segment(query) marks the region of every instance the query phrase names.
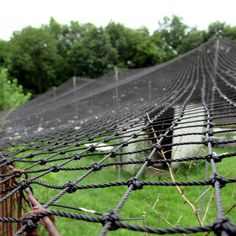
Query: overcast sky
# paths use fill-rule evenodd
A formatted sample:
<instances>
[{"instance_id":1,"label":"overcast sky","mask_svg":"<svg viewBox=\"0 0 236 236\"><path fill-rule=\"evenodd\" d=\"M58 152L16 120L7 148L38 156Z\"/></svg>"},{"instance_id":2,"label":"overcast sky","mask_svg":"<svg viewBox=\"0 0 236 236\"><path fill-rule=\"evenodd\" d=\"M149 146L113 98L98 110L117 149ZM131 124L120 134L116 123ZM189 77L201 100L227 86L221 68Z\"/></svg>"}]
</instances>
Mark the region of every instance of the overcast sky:
<instances>
[{"instance_id":1,"label":"overcast sky","mask_svg":"<svg viewBox=\"0 0 236 236\"><path fill-rule=\"evenodd\" d=\"M9 39L14 31L20 30L24 27L30 25L36 27L48 23L51 16L55 18L60 24L67 24L73 20L82 23L90 22L98 26L105 26L111 21L122 23L127 26L133 28L138 28L142 26L148 27L151 32L158 27L158 21L162 20L164 16L176 15L181 16L186 24L193 27L196 26L200 29L206 29L209 24L217 20L225 22L232 25L236 25L236 0L1 0L0 9L0 39Z\"/></svg>"}]
</instances>

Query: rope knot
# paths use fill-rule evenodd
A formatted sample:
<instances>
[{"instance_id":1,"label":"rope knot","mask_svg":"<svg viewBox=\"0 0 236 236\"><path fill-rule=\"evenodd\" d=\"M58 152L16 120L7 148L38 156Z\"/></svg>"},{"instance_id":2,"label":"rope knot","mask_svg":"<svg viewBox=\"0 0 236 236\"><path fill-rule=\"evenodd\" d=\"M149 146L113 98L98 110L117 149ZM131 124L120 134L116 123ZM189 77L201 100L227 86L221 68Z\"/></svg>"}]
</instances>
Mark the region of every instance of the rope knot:
<instances>
[{"instance_id":1,"label":"rope knot","mask_svg":"<svg viewBox=\"0 0 236 236\"><path fill-rule=\"evenodd\" d=\"M7 159L6 164L7 165L12 165L14 161L13 160Z\"/></svg>"},{"instance_id":2,"label":"rope knot","mask_svg":"<svg viewBox=\"0 0 236 236\"><path fill-rule=\"evenodd\" d=\"M207 161L210 162L211 162L211 159L213 159L215 163L220 162L221 162L221 157L214 152L213 152L209 154L208 154L206 158Z\"/></svg>"},{"instance_id":3,"label":"rope knot","mask_svg":"<svg viewBox=\"0 0 236 236\"><path fill-rule=\"evenodd\" d=\"M154 148L158 149L156 150L159 151L162 149L162 145L158 143L154 145Z\"/></svg>"},{"instance_id":4,"label":"rope knot","mask_svg":"<svg viewBox=\"0 0 236 236\"><path fill-rule=\"evenodd\" d=\"M29 232L33 229L37 228L38 224L37 225L38 219L38 217L34 215L28 215L24 217L23 220L23 225L26 226L26 232Z\"/></svg>"},{"instance_id":5,"label":"rope knot","mask_svg":"<svg viewBox=\"0 0 236 236\"><path fill-rule=\"evenodd\" d=\"M133 190L139 190L143 188L143 185L137 180L139 179L133 178L129 180L128 181L127 183L128 187L133 186Z\"/></svg>"},{"instance_id":6,"label":"rope knot","mask_svg":"<svg viewBox=\"0 0 236 236\"><path fill-rule=\"evenodd\" d=\"M62 148L59 152L59 154L63 155L64 154L67 152L63 149Z\"/></svg>"},{"instance_id":7,"label":"rope knot","mask_svg":"<svg viewBox=\"0 0 236 236\"><path fill-rule=\"evenodd\" d=\"M90 152L94 152L96 149L97 148L93 145L90 145L89 150Z\"/></svg>"},{"instance_id":8,"label":"rope knot","mask_svg":"<svg viewBox=\"0 0 236 236\"><path fill-rule=\"evenodd\" d=\"M64 186L68 188L66 191L68 193L72 193L76 191L77 189L77 185L74 183L70 181Z\"/></svg>"},{"instance_id":9,"label":"rope knot","mask_svg":"<svg viewBox=\"0 0 236 236\"><path fill-rule=\"evenodd\" d=\"M98 163L94 163L92 166L92 167L94 171L98 171L102 169L102 166Z\"/></svg>"},{"instance_id":10,"label":"rope knot","mask_svg":"<svg viewBox=\"0 0 236 236\"><path fill-rule=\"evenodd\" d=\"M108 138L104 138L103 141L105 143L109 141L109 139Z\"/></svg>"},{"instance_id":11,"label":"rope knot","mask_svg":"<svg viewBox=\"0 0 236 236\"><path fill-rule=\"evenodd\" d=\"M115 230L119 228L116 223L117 222L119 221L119 217L117 213L112 210L107 212L102 216L101 221L103 226L109 223L110 224L109 229L110 230Z\"/></svg>"},{"instance_id":12,"label":"rope knot","mask_svg":"<svg viewBox=\"0 0 236 236\"><path fill-rule=\"evenodd\" d=\"M217 236L221 236L222 235L222 231L224 231L228 234L226 235L236 235L236 225L232 224L228 218L226 217L218 217L213 224L212 229L213 227L213 231Z\"/></svg>"},{"instance_id":13,"label":"rope knot","mask_svg":"<svg viewBox=\"0 0 236 236\"><path fill-rule=\"evenodd\" d=\"M14 172L14 176L18 178L21 177L24 172L20 170L17 170Z\"/></svg>"},{"instance_id":14,"label":"rope knot","mask_svg":"<svg viewBox=\"0 0 236 236\"><path fill-rule=\"evenodd\" d=\"M147 166L152 166L154 163L152 159L147 157L145 157L142 161L143 163L147 162Z\"/></svg>"},{"instance_id":15,"label":"rope knot","mask_svg":"<svg viewBox=\"0 0 236 236\"><path fill-rule=\"evenodd\" d=\"M47 160L41 159L39 163L41 165L45 165L47 162Z\"/></svg>"},{"instance_id":16,"label":"rope knot","mask_svg":"<svg viewBox=\"0 0 236 236\"><path fill-rule=\"evenodd\" d=\"M221 176L217 174L212 174L214 175L210 178L210 182L214 188L216 181L219 182L220 186L220 188L223 188L226 184L228 182L227 179L222 176Z\"/></svg>"},{"instance_id":17,"label":"rope knot","mask_svg":"<svg viewBox=\"0 0 236 236\"><path fill-rule=\"evenodd\" d=\"M20 185L22 189L26 189L27 188L30 186L30 181L28 180L24 180L20 182Z\"/></svg>"},{"instance_id":18,"label":"rope knot","mask_svg":"<svg viewBox=\"0 0 236 236\"><path fill-rule=\"evenodd\" d=\"M208 144L209 143L211 143L211 146L214 147L216 143L214 138L208 138L205 142L206 147Z\"/></svg>"},{"instance_id":19,"label":"rope knot","mask_svg":"<svg viewBox=\"0 0 236 236\"><path fill-rule=\"evenodd\" d=\"M209 136L213 136L214 132L213 130L208 130L208 132L207 132Z\"/></svg>"},{"instance_id":20,"label":"rope knot","mask_svg":"<svg viewBox=\"0 0 236 236\"><path fill-rule=\"evenodd\" d=\"M81 155L79 154L75 154L74 156L74 160L80 160L81 159Z\"/></svg>"},{"instance_id":21,"label":"rope knot","mask_svg":"<svg viewBox=\"0 0 236 236\"><path fill-rule=\"evenodd\" d=\"M54 172L59 172L60 170L60 166L56 165L54 165L53 167L52 165L51 171Z\"/></svg>"},{"instance_id":22,"label":"rope knot","mask_svg":"<svg viewBox=\"0 0 236 236\"><path fill-rule=\"evenodd\" d=\"M128 146L128 142L126 141L125 140L122 144L122 147L124 147Z\"/></svg>"},{"instance_id":23,"label":"rope knot","mask_svg":"<svg viewBox=\"0 0 236 236\"><path fill-rule=\"evenodd\" d=\"M111 153L110 151L110 157L116 157L118 155L117 152L112 151Z\"/></svg>"},{"instance_id":24,"label":"rope knot","mask_svg":"<svg viewBox=\"0 0 236 236\"><path fill-rule=\"evenodd\" d=\"M31 153L27 156L30 158L34 157L34 153Z\"/></svg>"}]
</instances>

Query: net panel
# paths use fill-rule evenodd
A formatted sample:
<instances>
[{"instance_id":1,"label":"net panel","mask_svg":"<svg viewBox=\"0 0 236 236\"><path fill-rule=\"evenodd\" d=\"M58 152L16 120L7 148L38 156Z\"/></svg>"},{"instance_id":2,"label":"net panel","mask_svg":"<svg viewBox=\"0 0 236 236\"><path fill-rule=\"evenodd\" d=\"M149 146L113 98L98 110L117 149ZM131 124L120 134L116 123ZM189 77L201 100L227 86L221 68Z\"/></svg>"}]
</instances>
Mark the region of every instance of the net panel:
<instances>
[{"instance_id":1,"label":"net panel","mask_svg":"<svg viewBox=\"0 0 236 236\"><path fill-rule=\"evenodd\" d=\"M222 197L222 192L235 185L236 179L232 169L227 176L222 176L218 170L222 159L232 160L235 156L236 76L236 46L234 42L218 38L205 43L198 48L169 62L149 68L134 70L116 70L96 80L74 78L59 87L51 90L29 102L11 114L9 122L1 134L2 151L0 164L2 172L1 176L2 194L0 201L4 213L0 219L2 232L13 233L20 235L35 228L39 221L47 216L57 216L89 222L88 231L93 223L99 223L100 227L96 234L105 235L110 232L118 232L124 229L134 232L142 232L158 234L173 234L214 233L218 235L236 235L234 204L229 207ZM144 199L134 203L145 204L145 192L149 194L164 193L169 194L176 190L187 206L193 210L196 220L191 224L183 223L162 227L152 222L149 226L138 221L139 216L132 201L135 196L142 195ZM203 209L199 209L184 194L183 188L195 188L203 203L210 185L214 192L214 220L205 224L204 213L212 202L202 204ZM42 211L15 217L6 209L13 196L18 199L23 194L32 207L36 198L42 207ZM173 168L181 163L199 163L203 163L198 170L202 175L189 179L178 178L178 174L174 174ZM164 171L169 172L170 178L168 182L159 175ZM227 147L229 151L219 154L214 150L220 147ZM89 199L80 202L79 197L84 194ZM173 212L179 211L172 206L168 205ZM74 195L78 197L77 201L71 202ZM227 217L227 211L231 212L231 217ZM224 203L230 208L225 210ZM43 195L43 191L52 191ZM128 218L126 211L131 211ZM73 221L69 222L73 229ZM137 223L130 223L131 219ZM115 195L110 191L111 187ZM87 206L92 206L92 210Z\"/></svg>"}]
</instances>

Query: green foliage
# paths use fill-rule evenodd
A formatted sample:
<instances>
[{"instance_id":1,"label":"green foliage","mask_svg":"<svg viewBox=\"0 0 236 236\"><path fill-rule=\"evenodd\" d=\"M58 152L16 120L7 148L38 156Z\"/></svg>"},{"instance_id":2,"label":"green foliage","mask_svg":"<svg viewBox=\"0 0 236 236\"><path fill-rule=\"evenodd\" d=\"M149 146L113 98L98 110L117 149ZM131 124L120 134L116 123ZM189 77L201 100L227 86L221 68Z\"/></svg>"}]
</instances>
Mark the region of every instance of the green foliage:
<instances>
[{"instance_id":1,"label":"green foliage","mask_svg":"<svg viewBox=\"0 0 236 236\"><path fill-rule=\"evenodd\" d=\"M202 44L205 40L206 34L204 31L200 31L196 28L194 28L189 31L188 31L182 41L179 45L178 47L178 51L180 54L191 50L197 47Z\"/></svg>"},{"instance_id":2,"label":"green foliage","mask_svg":"<svg viewBox=\"0 0 236 236\"><path fill-rule=\"evenodd\" d=\"M224 23L218 21L209 25L207 35L208 39L209 38L217 34L219 35L233 39L236 39L236 26L233 26L233 27Z\"/></svg>"},{"instance_id":3,"label":"green foliage","mask_svg":"<svg viewBox=\"0 0 236 236\"><path fill-rule=\"evenodd\" d=\"M182 20L183 19L176 16L171 17L173 18L165 17L164 16L164 21L160 23L159 24L159 30L161 37L166 44L171 48L169 49L175 50L178 54L178 48L185 36L188 28L182 21Z\"/></svg>"},{"instance_id":4,"label":"green foliage","mask_svg":"<svg viewBox=\"0 0 236 236\"><path fill-rule=\"evenodd\" d=\"M111 21L106 28L106 30L110 38L112 46L117 49L118 57L118 62L117 67L124 67L131 68L144 67L154 65L160 61L160 51L152 40L147 29L143 28L136 30L130 29L120 24L115 23Z\"/></svg>"},{"instance_id":5,"label":"green foliage","mask_svg":"<svg viewBox=\"0 0 236 236\"><path fill-rule=\"evenodd\" d=\"M69 25L61 25L52 17L48 25L43 25L39 28L27 27L18 32L14 33L10 41L6 41L0 40L0 66L7 68L11 77L16 77L23 86L25 90L37 94L45 91L51 87L59 85L74 75L95 78L114 68L137 68L150 66L167 61L198 46L217 34L236 40L236 26L231 26L221 22L212 23L206 31L201 31L196 28L189 28L183 21L181 17L175 16L170 17L164 17L153 34L150 34L147 28L131 29L119 23L110 22L105 28L96 26L90 23L82 24L76 21L72 21Z\"/></svg>"},{"instance_id":6,"label":"green foliage","mask_svg":"<svg viewBox=\"0 0 236 236\"><path fill-rule=\"evenodd\" d=\"M6 66L8 59L9 46L9 42L2 40L0 40L0 67L2 67Z\"/></svg>"},{"instance_id":7,"label":"green foliage","mask_svg":"<svg viewBox=\"0 0 236 236\"><path fill-rule=\"evenodd\" d=\"M162 48L162 56L161 60L166 61L171 59L178 55L186 52L192 49L197 47L204 42L206 34L204 31L200 31L196 28L190 28L185 24L183 22L181 17L175 16L170 17L164 17L163 22L159 22L159 28L152 34L152 39L158 47Z\"/></svg>"},{"instance_id":8,"label":"green foliage","mask_svg":"<svg viewBox=\"0 0 236 236\"><path fill-rule=\"evenodd\" d=\"M8 109L12 109L24 103L30 99L31 95L30 93L24 94L23 92L23 88L22 86L17 84L17 80L15 79L14 78L11 82L8 78L8 73L6 69L0 68L0 110Z\"/></svg>"},{"instance_id":9,"label":"green foliage","mask_svg":"<svg viewBox=\"0 0 236 236\"><path fill-rule=\"evenodd\" d=\"M86 76L94 78L103 74L107 71L114 67L117 61L117 53L116 49L112 47L109 36L104 29L94 27L90 28L90 24L89 27L85 29L87 33L83 35L81 35L79 40L75 41L71 47L68 53L69 57L69 61L73 67L77 69L76 74L80 76Z\"/></svg>"},{"instance_id":10,"label":"green foliage","mask_svg":"<svg viewBox=\"0 0 236 236\"><path fill-rule=\"evenodd\" d=\"M28 27L19 32L14 33L13 37L10 41L11 46L10 49L10 60L9 71L11 76L17 77L20 83L26 88L34 91L40 93L51 87L57 83L57 75L60 71L60 65L62 64L62 60L61 56L57 53L57 41L47 30L42 28L38 29L30 27Z\"/></svg>"},{"instance_id":11,"label":"green foliage","mask_svg":"<svg viewBox=\"0 0 236 236\"><path fill-rule=\"evenodd\" d=\"M224 23L217 21L217 22L210 24L208 28L208 37L212 37L217 34L220 33L221 35L224 31L225 27L225 23Z\"/></svg>"}]
</instances>

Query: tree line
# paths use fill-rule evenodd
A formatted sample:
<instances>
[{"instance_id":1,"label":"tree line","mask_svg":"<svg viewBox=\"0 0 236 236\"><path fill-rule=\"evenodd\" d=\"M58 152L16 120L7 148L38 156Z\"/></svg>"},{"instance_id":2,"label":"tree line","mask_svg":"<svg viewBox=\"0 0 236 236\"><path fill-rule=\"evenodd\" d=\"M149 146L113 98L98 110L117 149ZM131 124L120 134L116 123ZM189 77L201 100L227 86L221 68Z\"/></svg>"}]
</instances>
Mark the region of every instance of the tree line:
<instances>
[{"instance_id":1,"label":"tree line","mask_svg":"<svg viewBox=\"0 0 236 236\"><path fill-rule=\"evenodd\" d=\"M115 68L138 68L150 66L167 61L198 46L212 37L218 32L227 37L232 39L236 39L236 27L219 22L212 23L207 30L199 30L196 28L191 28L184 23L180 17L177 16L165 17L159 24L154 32L150 34L147 28L132 29L118 23L111 22L105 27L97 27L91 23L81 24L77 21L73 21L68 25L59 24L54 18L51 18L49 23L38 28L30 26L14 33L9 41L0 40L0 67L8 70L10 78L17 78L19 83L23 86L25 90L35 94L41 93L53 86L57 86L73 76L77 76L95 78Z\"/></svg>"}]
</instances>

